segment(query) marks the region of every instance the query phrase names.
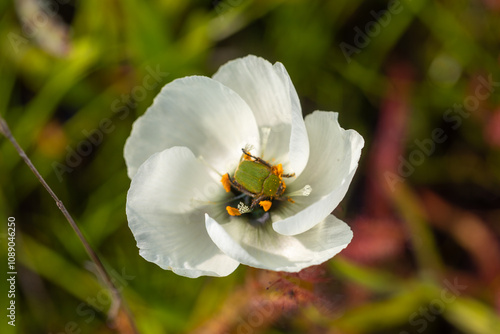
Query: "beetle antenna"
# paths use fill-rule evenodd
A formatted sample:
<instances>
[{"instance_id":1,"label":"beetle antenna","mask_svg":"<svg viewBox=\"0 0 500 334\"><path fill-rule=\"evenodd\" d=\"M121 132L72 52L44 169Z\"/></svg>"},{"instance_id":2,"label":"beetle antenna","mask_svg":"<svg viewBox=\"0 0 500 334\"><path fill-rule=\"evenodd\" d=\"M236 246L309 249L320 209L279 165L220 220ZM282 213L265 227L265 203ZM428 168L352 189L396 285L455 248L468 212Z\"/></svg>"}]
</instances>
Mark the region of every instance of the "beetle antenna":
<instances>
[{"instance_id":1,"label":"beetle antenna","mask_svg":"<svg viewBox=\"0 0 500 334\"><path fill-rule=\"evenodd\" d=\"M242 149L244 155L248 156L254 159L254 161L258 162L270 168L274 167L266 161L259 157L254 156L249 153L249 152L244 149Z\"/></svg>"}]
</instances>

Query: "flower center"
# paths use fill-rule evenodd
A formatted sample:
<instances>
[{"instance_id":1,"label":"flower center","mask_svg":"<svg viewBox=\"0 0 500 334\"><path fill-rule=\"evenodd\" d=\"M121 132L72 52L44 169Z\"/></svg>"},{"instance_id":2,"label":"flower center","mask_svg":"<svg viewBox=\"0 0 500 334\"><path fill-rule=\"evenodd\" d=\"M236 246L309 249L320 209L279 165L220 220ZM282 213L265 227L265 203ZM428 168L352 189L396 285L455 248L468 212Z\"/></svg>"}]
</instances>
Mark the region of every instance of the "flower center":
<instances>
[{"instance_id":1,"label":"flower center","mask_svg":"<svg viewBox=\"0 0 500 334\"><path fill-rule=\"evenodd\" d=\"M274 201L282 201L295 202L288 196L284 196L286 185L282 178L290 178L296 175L293 173L285 175L281 164L273 165L259 157L253 156L246 149L242 149L243 153L238 166L232 177L227 173L222 176L221 182L226 192L233 192L235 195L234 201L236 205L225 207L230 216L239 216L245 214L251 214L252 218L265 221L269 216L268 212L272 206ZM306 186L301 194L307 196L311 190L310 186Z\"/></svg>"}]
</instances>

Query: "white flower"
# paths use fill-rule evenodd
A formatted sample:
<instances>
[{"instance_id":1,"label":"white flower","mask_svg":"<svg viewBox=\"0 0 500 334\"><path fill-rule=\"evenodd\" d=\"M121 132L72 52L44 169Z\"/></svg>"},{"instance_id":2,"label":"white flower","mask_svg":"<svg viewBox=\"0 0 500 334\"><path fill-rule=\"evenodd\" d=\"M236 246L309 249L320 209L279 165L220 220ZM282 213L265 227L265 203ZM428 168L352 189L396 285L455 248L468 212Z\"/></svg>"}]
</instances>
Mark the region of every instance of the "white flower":
<instances>
[{"instance_id":1,"label":"white flower","mask_svg":"<svg viewBox=\"0 0 500 334\"><path fill-rule=\"evenodd\" d=\"M324 262L343 250L353 237L349 227L331 214L344 196L356 170L364 140L355 130L343 130L337 121L338 113L317 111L303 119L299 99L288 74L281 63L272 64L262 58L248 56L224 64L212 78L195 76L178 79L166 85L143 116L136 121L125 146L125 158L131 183L127 198L126 210L130 227L137 241L141 257L182 276L197 277L202 275L225 276L234 271L240 263L254 267L280 271L296 272L306 267ZM234 174L241 161L252 161L250 173L252 178L256 167L263 173L257 180L267 180L267 175L273 175L275 185L270 196L261 195L259 201L243 176ZM254 158L241 152L245 148ZM265 161L272 165L266 170Z\"/></svg>"}]
</instances>

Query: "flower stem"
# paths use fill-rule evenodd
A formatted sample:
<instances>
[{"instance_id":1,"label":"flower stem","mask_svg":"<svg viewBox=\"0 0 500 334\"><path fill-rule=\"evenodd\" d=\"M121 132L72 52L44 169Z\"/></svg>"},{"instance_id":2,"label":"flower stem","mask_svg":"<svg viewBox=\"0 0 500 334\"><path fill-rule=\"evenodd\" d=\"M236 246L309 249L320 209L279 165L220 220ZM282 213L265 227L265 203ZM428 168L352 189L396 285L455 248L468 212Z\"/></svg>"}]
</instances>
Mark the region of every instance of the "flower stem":
<instances>
[{"instance_id":1,"label":"flower stem","mask_svg":"<svg viewBox=\"0 0 500 334\"><path fill-rule=\"evenodd\" d=\"M31 161L24 151L17 142L10 130L5 120L0 115L0 132L12 143L19 155L29 167L39 181L55 201L58 207L65 217L82 243L87 253L95 265L102 280L111 292L112 302L109 312L109 316L113 321L117 320L116 317L120 315L120 308L127 318L129 323L128 326L123 326L123 324L116 324L118 329L122 328L124 329L123 333L139 333L132 316L125 304L121 295L97 254L92 248L84 236L74 220L62 202L46 182ZM124 327L126 327L126 332Z\"/></svg>"}]
</instances>

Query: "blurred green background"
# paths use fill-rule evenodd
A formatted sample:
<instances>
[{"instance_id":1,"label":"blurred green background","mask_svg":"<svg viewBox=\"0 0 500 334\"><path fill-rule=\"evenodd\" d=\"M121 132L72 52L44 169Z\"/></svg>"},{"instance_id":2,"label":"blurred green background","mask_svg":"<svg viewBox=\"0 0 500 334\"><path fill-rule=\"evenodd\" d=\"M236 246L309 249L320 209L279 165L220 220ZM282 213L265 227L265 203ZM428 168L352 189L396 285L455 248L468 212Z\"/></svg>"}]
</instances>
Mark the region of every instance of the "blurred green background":
<instances>
[{"instance_id":1,"label":"blurred green background","mask_svg":"<svg viewBox=\"0 0 500 334\"><path fill-rule=\"evenodd\" d=\"M140 333L499 333L500 324L500 0L308 1L304 0L140 1L21 0L0 2L0 113L41 174L68 208L92 246L99 253L126 302ZM304 115L318 109L338 111L342 127L356 129L366 140L358 172L348 194L335 213L352 227L355 236L348 248L333 260L295 275L273 273L241 266L230 277L189 279L165 271L140 257L125 217L125 200L129 184L122 151L134 120L143 113L164 84L187 75L211 75L226 61L252 53L285 64L301 100ZM17 266L16 327L6 325L7 292L6 273L3 280L1 333L126 333L127 325L122 313L115 319L116 329L107 317L111 301L83 247L57 207L6 139L0 138L0 202L2 271L7 272L7 217L16 217Z\"/></svg>"}]
</instances>

